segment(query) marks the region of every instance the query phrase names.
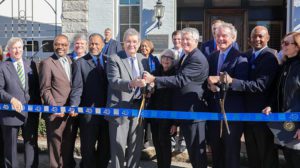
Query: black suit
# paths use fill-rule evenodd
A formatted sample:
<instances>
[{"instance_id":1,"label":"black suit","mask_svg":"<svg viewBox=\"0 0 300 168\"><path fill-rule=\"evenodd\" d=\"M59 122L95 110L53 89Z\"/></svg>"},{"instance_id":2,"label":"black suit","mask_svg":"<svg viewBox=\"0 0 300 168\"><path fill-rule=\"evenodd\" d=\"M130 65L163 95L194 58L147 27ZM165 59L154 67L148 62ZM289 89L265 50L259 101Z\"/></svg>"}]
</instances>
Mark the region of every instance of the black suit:
<instances>
[{"instance_id":1,"label":"black suit","mask_svg":"<svg viewBox=\"0 0 300 168\"><path fill-rule=\"evenodd\" d=\"M213 168L240 168L240 139L242 135L243 129L243 122L228 122L230 132L229 136L223 124L222 136L220 139L220 121L207 121L207 131L208 141L210 145L212 150ZM247 59L242 56L239 51L232 47L229 51L220 70L222 72L226 72L233 78L241 79L242 80L246 80L248 76L248 64ZM246 110L245 106L245 102L244 93L230 90L228 90L226 95L225 108L226 111L235 112L243 112ZM208 90L208 102L210 111L220 113L220 109L219 100L220 96L221 96L219 92L214 93ZM219 74L217 72L220 53L218 50L209 56L209 76L216 76Z\"/></svg>"},{"instance_id":2,"label":"black suit","mask_svg":"<svg viewBox=\"0 0 300 168\"><path fill-rule=\"evenodd\" d=\"M156 77L155 84L158 89L163 88L174 88L173 105L173 110L184 111L201 111L205 110L205 106L202 100L203 90L202 86L206 79L208 75L208 63L205 57L200 50L196 48L187 55L183 56L180 60L178 64L178 69L176 75L172 76L160 77ZM187 147L191 162L194 168L207 167L206 157L205 130L205 121L189 120L181 121L180 128L186 141Z\"/></svg>"},{"instance_id":3,"label":"black suit","mask_svg":"<svg viewBox=\"0 0 300 168\"><path fill-rule=\"evenodd\" d=\"M17 145L18 130L20 126L22 129L22 135L24 139L25 149L25 167L38 167L38 157L37 134L39 114L37 113L31 113L23 112L19 113L15 111L0 111L0 123L3 135L6 135L3 139L4 145L5 167L18 167ZM23 104L30 104L28 103L36 104L40 103L39 91L39 87L36 67L34 62L28 62L25 60L23 60L23 64L25 80L25 89L24 89L18 76L16 68L15 68L11 59L8 60L0 64L0 102L10 104L10 100L14 97L19 100Z\"/></svg>"},{"instance_id":4,"label":"black suit","mask_svg":"<svg viewBox=\"0 0 300 168\"><path fill-rule=\"evenodd\" d=\"M279 67L275 49L265 48L260 53L254 61L251 60L252 50L248 51L246 54L249 61L249 75L248 80L234 80L231 86L232 90L238 91L242 91L246 93L246 108L248 112L261 112L270 102L270 93L273 91L271 87ZM274 138L271 132L267 126L265 122L247 122L245 125L245 132L244 132L248 158L249 158L249 163L251 168L266 167L266 168L277 167L278 165L278 158L274 143Z\"/></svg>"},{"instance_id":5,"label":"black suit","mask_svg":"<svg viewBox=\"0 0 300 168\"><path fill-rule=\"evenodd\" d=\"M83 57L79 59L74 63L73 68L73 82L72 89L70 97L70 103L72 106L93 107L105 107L106 103L107 95L107 87L108 83L105 70L106 64L106 57L104 57L104 67L100 67L96 65L91 55L88 54ZM88 115L80 115L80 133L81 143L82 161L81 166L86 168L99 167L107 167L110 157L108 123L102 116ZM97 150L95 150L95 146L98 141Z\"/></svg>"}]
</instances>

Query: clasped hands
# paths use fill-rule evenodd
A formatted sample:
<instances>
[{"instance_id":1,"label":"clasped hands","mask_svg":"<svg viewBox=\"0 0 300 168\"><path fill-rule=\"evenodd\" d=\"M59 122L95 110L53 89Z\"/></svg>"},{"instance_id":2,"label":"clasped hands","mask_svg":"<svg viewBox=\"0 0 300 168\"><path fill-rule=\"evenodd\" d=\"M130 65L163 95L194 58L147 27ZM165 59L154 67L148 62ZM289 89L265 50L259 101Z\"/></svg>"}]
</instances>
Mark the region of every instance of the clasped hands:
<instances>
[{"instance_id":1,"label":"clasped hands","mask_svg":"<svg viewBox=\"0 0 300 168\"><path fill-rule=\"evenodd\" d=\"M208 88L213 92L218 92L220 89L217 85L221 83L225 83L230 84L232 83L233 79L230 75L226 73L220 72L220 76L209 76L207 80L208 82Z\"/></svg>"}]
</instances>

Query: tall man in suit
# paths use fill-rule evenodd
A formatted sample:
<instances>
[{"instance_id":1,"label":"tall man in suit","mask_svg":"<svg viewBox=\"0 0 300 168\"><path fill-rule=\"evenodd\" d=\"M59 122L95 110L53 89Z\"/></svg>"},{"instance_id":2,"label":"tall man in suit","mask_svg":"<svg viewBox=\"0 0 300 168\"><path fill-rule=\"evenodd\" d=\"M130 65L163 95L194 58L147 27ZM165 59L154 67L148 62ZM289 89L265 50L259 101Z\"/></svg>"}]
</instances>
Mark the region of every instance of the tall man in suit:
<instances>
[{"instance_id":1,"label":"tall man in suit","mask_svg":"<svg viewBox=\"0 0 300 168\"><path fill-rule=\"evenodd\" d=\"M140 43L140 34L134 29L130 28L125 31L123 39L124 43L124 50L112 56L108 57L107 71L107 75L109 83L108 92L107 106L114 108L125 108L138 109L141 103L141 88L146 86L145 80L141 78L143 71L145 70L149 71L149 67L148 60L141 54L137 53ZM143 124L138 122L138 118L134 117L107 117L109 124L109 128L111 152L111 166L115 168L122 168L126 167L131 168L135 168L139 167L141 152L143 144ZM124 165L125 161L127 165Z\"/></svg>"},{"instance_id":2,"label":"tall man in suit","mask_svg":"<svg viewBox=\"0 0 300 168\"><path fill-rule=\"evenodd\" d=\"M106 28L104 32L105 39L104 42L105 44L102 50L102 52L105 56L109 56L117 53L122 50L122 46L121 46L120 42L113 39L112 38L112 30L110 28Z\"/></svg>"},{"instance_id":3,"label":"tall man in suit","mask_svg":"<svg viewBox=\"0 0 300 168\"><path fill-rule=\"evenodd\" d=\"M210 89L207 94L208 96L209 111L221 113L219 101L224 98L222 91L220 94L220 88L216 89L216 87L221 87L215 85L214 78L219 82L219 73L226 72L237 79L246 80L248 76L248 64L247 59L243 57L241 53L232 46L238 33L232 24L222 23L216 30L216 41L220 51L215 52L208 57L209 67L209 72L208 85ZM230 133L229 135L225 128L224 122L222 131L221 129L220 121L207 121L207 134L210 147L211 145L213 165L214 168L240 168L240 141L243 131L243 122L228 122ZM225 110L232 112L243 112L246 110L245 106L244 95L243 93L231 90L228 90L225 99ZM223 134L219 134L221 130Z\"/></svg>"},{"instance_id":4,"label":"tall man in suit","mask_svg":"<svg viewBox=\"0 0 300 168\"><path fill-rule=\"evenodd\" d=\"M39 88L37 70L34 62L29 62L22 58L23 52L23 40L20 38L13 38L8 41L7 47L11 57L0 65L0 102L2 103L11 104L15 111L0 111L0 120L1 130L4 136L3 139L5 163L5 167L10 168L10 167L19 168L17 152L17 141L19 128L22 128L22 135L24 139L25 149L25 168L38 168L38 157L37 134L39 115L39 113L33 113L23 112L23 104L40 104Z\"/></svg>"},{"instance_id":5,"label":"tall man in suit","mask_svg":"<svg viewBox=\"0 0 300 168\"><path fill-rule=\"evenodd\" d=\"M63 35L59 35L55 37L53 45L54 45L54 54L41 62L40 65L40 84L41 94L42 100L45 105L58 106L65 106L69 105L69 95L71 91L71 65L72 61L67 55L69 47L69 42L67 36ZM62 113L46 114L44 118L46 122L47 140L48 145L50 166L51 168L66 167L75 167L75 162L73 158L73 148L72 142L74 142L73 138L75 137L72 131L73 116L77 116L73 113L67 114Z\"/></svg>"},{"instance_id":6,"label":"tall man in suit","mask_svg":"<svg viewBox=\"0 0 300 168\"><path fill-rule=\"evenodd\" d=\"M92 34L89 38L89 53L77 61L73 65L73 77L72 90L70 96L70 106L95 107L106 107L107 92L107 88L108 84L106 73L106 63L107 59L101 51L104 45L103 38L100 34ZM103 116L100 116L84 114L79 116L80 120L80 129L81 149L82 159L81 168L106 168L110 159L108 123Z\"/></svg>"},{"instance_id":7,"label":"tall man in suit","mask_svg":"<svg viewBox=\"0 0 300 168\"><path fill-rule=\"evenodd\" d=\"M267 28L262 26L257 26L251 31L250 42L252 47L253 48L246 53L249 63L249 75L248 80L238 79L231 75L223 75L223 80L227 79L226 80L230 85L230 90L242 92L246 94L246 108L248 112L259 112L268 105L270 97L270 93L273 91L271 87L275 77L278 70L278 62L276 54L276 50L274 50L268 47L267 44L270 38ZM274 143L274 139L273 135L267 126L265 122L246 122L245 125L245 131L244 131L247 153L249 161L249 166L252 168L257 168L261 167L268 168L278 167L278 155Z\"/></svg>"},{"instance_id":8,"label":"tall man in suit","mask_svg":"<svg viewBox=\"0 0 300 168\"><path fill-rule=\"evenodd\" d=\"M186 28L182 30L182 46L186 54L179 61L179 67L175 76L159 77L155 77L148 73L144 73L144 78L147 83L155 82L156 88L174 88L174 93L173 100L174 110L183 111L201 111L206 110L204 102L202 99L203 93L203 89L202 84L206 81L208 74L208 63L205 57L197 47L199 39L199 34L196 28ZM194 168L202 168L207 167L206 155L205 132L205 121L193 120L187 120L185 121L181 121L180 128L182 132L185 139L191 163Z\"/></svg>"}]
</instances>

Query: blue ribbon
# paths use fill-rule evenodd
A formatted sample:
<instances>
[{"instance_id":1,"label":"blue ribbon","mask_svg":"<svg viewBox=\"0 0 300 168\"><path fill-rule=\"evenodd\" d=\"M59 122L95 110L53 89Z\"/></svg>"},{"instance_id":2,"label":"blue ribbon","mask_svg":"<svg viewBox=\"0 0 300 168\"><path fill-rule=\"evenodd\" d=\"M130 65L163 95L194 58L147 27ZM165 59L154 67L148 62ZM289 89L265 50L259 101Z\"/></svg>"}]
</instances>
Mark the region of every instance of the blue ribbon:
<instances>
[{"instance_id":1,"label":"blue ribbon","mask_svg":"<svg viewBox=\"0 0 300 168\"><path fill-rule=\"evenodd\" d=\"M23 112L31 112L54 113L59 113L63 112L68 113L73 110L77 113L81 114L102 115L106 116L125 117L138 117L138 109L108 108L82 107L57 106L35 105L23 105ZM193 112L173 111L151 110L143 110L141 116L144 118L174 119L185 120L223 120L223 115L219 113L203 112ZM241 113L243 112L235 113L231 113L226 113L228 121L253 121L257 122L264 121L300 121L300 112L280 113L276 113L274 112L269 115L266 115L260 112L258 113ZM0 110L4 110L15 111L10 104L0 104Z\"/></svg>"}]
</instances>

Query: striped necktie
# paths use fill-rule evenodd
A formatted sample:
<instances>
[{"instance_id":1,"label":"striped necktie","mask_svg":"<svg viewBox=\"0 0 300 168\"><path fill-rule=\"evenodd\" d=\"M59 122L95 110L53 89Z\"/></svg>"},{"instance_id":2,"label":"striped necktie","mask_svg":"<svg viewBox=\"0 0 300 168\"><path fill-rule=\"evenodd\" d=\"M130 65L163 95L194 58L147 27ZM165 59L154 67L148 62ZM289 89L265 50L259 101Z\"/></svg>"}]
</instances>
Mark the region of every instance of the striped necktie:
<instances>
[{"instance_id":1,"label":"striped necktie","mask_svg":"<svg viewBox=\"0 0 300 168\"><path fill-rule=\"evenodd\" d=\"M24 72L20 61L19 63L18 61L17 66L17 73L22 85L23 89L25 89L25 79Z\"/></svg>"}]
</instances>

